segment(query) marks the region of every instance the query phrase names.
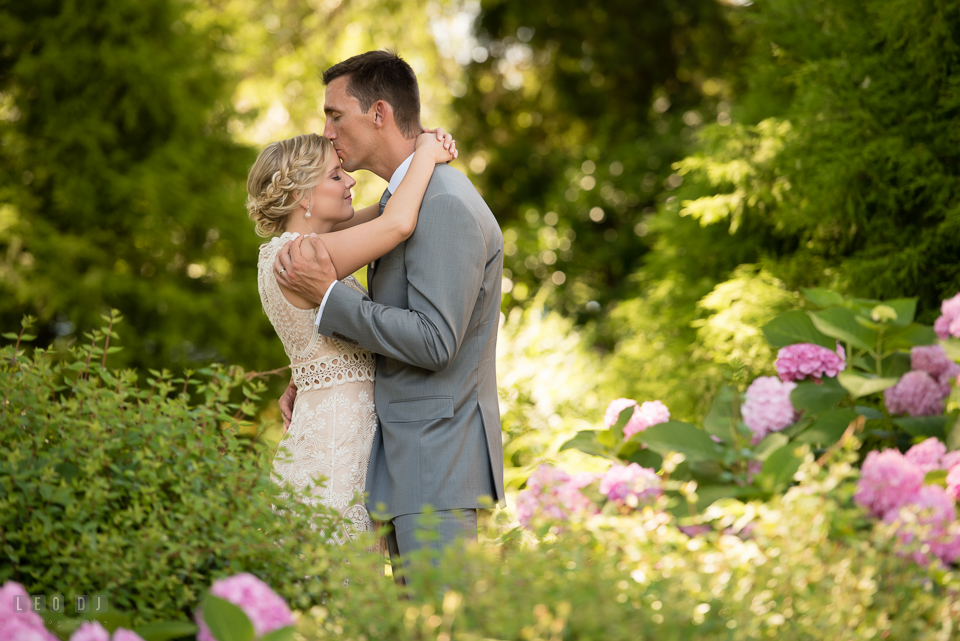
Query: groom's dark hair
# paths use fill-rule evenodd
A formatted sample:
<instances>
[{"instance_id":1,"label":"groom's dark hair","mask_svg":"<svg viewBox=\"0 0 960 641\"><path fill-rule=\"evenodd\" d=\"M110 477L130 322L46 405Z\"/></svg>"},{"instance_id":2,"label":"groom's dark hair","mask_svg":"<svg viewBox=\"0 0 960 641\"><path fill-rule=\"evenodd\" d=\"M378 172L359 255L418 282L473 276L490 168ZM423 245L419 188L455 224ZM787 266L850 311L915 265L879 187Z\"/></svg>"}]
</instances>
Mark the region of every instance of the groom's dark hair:
<instances>
[{"instance_id":1,"label":"groom's dark hair","mask_svg":"<svg viewBox=\"0 0 960 641\"><path fill-rule=\"evenodd\" d=\"M359 101L361 109L366 113L377 100L384 100L392 106L397 127L406 138L414 138L423 131L420 121L420 101L418 83L413 69L394 52L387 50L378 50L360 54L338 63L323 72L322 80L325 85L342 76L348 76L347 92Z\"/></svg>"}]
</instances>

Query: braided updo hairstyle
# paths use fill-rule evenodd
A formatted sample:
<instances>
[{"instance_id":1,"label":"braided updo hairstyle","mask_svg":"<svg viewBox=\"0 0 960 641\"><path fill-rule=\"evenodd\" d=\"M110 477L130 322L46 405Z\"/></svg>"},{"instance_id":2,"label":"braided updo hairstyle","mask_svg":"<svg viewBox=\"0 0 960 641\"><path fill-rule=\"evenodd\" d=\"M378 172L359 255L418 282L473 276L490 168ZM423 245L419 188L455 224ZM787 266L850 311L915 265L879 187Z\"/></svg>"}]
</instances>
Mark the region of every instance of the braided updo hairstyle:
<instances>
[{"instance_id":1,"label":"braided updo hairstyle","mask_svg":"<svg viewBox=\"0 0 960 641\"><path fill-rule=\"evenodd\" d=\"M256 233L263 238L284 231L290 214L298 207L301 195L321 182L324 170L333 152L331 141L312 133L269 144L261 153L251 169L247 181L248 196L246 206L250 219L256 223Z\"/></svg>"}]
</instances>

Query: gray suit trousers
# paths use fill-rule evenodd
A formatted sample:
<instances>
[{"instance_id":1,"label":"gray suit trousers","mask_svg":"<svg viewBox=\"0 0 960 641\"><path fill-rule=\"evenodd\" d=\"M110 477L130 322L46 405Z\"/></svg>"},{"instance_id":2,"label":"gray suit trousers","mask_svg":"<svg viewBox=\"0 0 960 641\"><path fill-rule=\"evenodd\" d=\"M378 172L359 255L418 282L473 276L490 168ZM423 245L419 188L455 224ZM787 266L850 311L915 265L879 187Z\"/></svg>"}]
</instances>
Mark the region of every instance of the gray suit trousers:
<instances>
[{"instance_id":1,"label":"gray suit trousers","mask_svg":"<svg viewBox=\"0 0 960 641\"><path fill-rule=\"evenodd\" d=\"M436 552L438 558L447 549L459 543L466 544L478 540L477 510L472 509L456 510L437 511L424 518L424 514L410 514L394 518L391 522L392 530L386 537L387 544L396 583L403 584L400 572L402 565L401 559L408 558L411 552L428 548ZM402 568L405 572L416 571L415 567Z\"/></svg>"}]
</instances>

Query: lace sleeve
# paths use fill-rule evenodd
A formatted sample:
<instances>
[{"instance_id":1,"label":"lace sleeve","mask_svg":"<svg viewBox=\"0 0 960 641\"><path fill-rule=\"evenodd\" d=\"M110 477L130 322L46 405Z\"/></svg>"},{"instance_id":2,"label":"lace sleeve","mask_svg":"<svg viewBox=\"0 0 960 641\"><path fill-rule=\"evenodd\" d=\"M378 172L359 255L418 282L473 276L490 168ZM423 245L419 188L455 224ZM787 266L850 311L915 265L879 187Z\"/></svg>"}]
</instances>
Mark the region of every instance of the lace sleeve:
<instances>
[{"instance_id":1,"label":"lace sleeve","mask_svg":"<svg viewBox=\"0 0 960 641\"><path fill-rule=\"evenodd\" d=\"M271 322L282 342L285 350L291 361L308 359L322 339L315 324L317 308L305 310L295 307L284 296L273 273L273 266L277 253L287 239L282 237L274 238L271 242L261 246L258 264L258 286L263 310Z\"/></svg>"}]
</instances>

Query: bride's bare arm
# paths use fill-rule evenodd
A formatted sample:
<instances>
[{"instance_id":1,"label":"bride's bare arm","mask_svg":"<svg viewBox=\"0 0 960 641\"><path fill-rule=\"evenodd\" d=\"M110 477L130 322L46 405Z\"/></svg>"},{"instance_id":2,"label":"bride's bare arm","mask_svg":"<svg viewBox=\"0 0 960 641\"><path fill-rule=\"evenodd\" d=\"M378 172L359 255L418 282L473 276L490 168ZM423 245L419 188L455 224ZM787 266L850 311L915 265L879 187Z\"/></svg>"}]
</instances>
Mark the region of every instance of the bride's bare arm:
<instances>
[{"instance_id":1,"label":"bride's bare arm","mask_svg":"<svg viewBox=\"0 0 960 641\"><path fill-rule=\"evenodd\" d=\"M446 142L438 141L433 133L425 133L418 137L414 157L404 179L386 205L383 215L364 223L345 229L331 232L320 236L329 253L337 272L337 278L341 279L353 273L359 268L384 255L410 236L416 227L420 205L436 164L450 161L456 157L456 150L451 141L449 152L444 146Z\"/></svg>"}]
</instances>

